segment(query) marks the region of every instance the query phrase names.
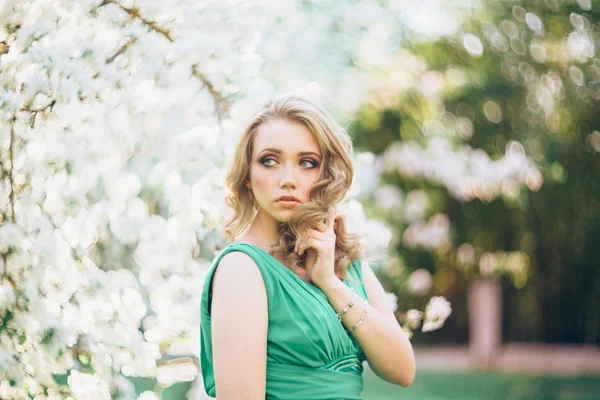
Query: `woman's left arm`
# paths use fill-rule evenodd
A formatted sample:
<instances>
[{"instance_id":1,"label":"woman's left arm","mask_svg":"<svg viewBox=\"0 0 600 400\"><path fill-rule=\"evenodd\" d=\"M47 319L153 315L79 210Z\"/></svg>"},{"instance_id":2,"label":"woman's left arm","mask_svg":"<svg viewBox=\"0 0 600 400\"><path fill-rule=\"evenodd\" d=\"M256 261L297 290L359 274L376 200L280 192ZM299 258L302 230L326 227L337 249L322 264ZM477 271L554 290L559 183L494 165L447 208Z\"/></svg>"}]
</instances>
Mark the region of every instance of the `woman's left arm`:
<instances>
[{"instance_id":1,"label":"woman's left arm","mask_svg":"<svg viewBox=\"0 0 600 400\"><path fill-rule=\"evenodd\" d=\"M384 380L404 386L408 386L413 382L415 374L415 361L412 346L407 336L396 320L388 304L384 290L368 264L363 261L362 274L370 304L360 297L356 295L354 304L342 317L342 322L347 329L351 329L359 321L364 310L368 311L361 324L352 333L361 347L372 369ZM335 221L339 214L332 214L327 220L311 230L308 237L297 240L295 250L300 255L307 251L305 266L312 282L324 292L335 311L339 313L350 301L353 291L334 274L334 261L336 237L335 228Z\"/></svg>"},{"instance_id":2,"label":"woman's left arm","mask_svg":"<svg viewBox=\"0 0 600 400\"><path fill-rule=\"evenodd\" d=\"M362 266L363 278L370 304L356 294L354 304L342 317L342 322L347 329L352 328L359 320L365 308L367 312L362 323L352 334L362 348L370 366L376 374L386 381L404 386L412 385L415 375L415 360L412 346L406 334L401 328L389 306L385 292L368 263L363 261ZM335 311L339 313L348 303L352 295L352 290L341 281L336 278L321 286L321 290L326 294Z\"/></svg>"}]
</instances>

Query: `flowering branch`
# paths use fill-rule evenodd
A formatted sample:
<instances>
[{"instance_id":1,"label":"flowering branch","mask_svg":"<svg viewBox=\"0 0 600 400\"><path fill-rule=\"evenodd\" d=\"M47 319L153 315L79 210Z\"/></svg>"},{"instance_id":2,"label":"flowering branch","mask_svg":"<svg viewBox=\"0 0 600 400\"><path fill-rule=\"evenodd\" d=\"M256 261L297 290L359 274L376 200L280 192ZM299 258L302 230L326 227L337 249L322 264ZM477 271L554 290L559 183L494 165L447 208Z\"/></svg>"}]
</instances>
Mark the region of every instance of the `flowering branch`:
<instances>
[{"instance_id":1,"label":"flowering branch","mask_svg":"<svg viewBox=\"0 0 600 400\"><path fill-rule=\"evenodd\" d=\"M129 14L133 19L138 19L145 25L149 27L154 31L164 36L169 42L173 42L170 32L165 29L161 27L154 21L148 20L142 17L139 12L139 9L135 7L128 8L112 0L105 0L99 5L98 9L99 8L108 4L114 4Z\"/></svg>"},{"instance_id":2,"label":"flowering branch","mask_svg":"<svg viewBox=\"0 0 600 400\"><path fill-rule=\"evenodd\" d=\"M0 226L6 218L11 222L14 222L14 197L15 193L13 187L14 182L13 179L13 167L14 163L13 159L14 145L14 139L15 135L14 130L14 122L16 121L16 117L14 114L11 120L10 141L8 151L8 162L4 163L0 159L0 172L2 172L1 177L7 176L9 183L9 191L6 215L0 214ZM16 286L15 282L8 276L7 272L8 262L8 258L12 251L9 247L8 251L2 254L3 262L2 278L2 282L7 278L11 285L14 289ZM6 168L4 164L8 164Z\"/></svg>"},{"instance_id":3,"label":"flowering branch","mask_svg":"<svg viewBox=\"0 0 600 400\"><path fill-rule=\"evenodd\" d=\"M221 120L224 113L226 113L229 107L229 103L221 93L215 89L214 85L207 79L205 75L200 72L198 64L194 64L192 67L192 74L196 77L201 80L204 85L208 90L213 98L218 119ZM154 31L164 36L169 42L173 42L171 34L168 30L157 25L156 22L145 19L140 14L139 9L134 7L128 8L112 0L104 0L98 8L108 4L114 4L129 14L133 18L137 18L145 25L149 27ZM135 40L135 38L130 38L115 54L106 60L107 65L108 64L112 63L116 57L124 52Z\"/></svg>"},{"instance_id":4,"label":"flowering branch","mask_svg":"<svg viewBox=\"0 0 600 400\"><path fill-rule=\"evenodd\" d=\"M117 52L106 60L106 64L110 64L111 63L121 54L125 52L128 48L136 39L135 37L130 37L128 41L119 48Z\"/></svg>"},{"instance_id":5,"label":"flowering branch","mask_svg":"<svg viewBox=\"0 0 600 400\"><path fill-rule=\"evenodd\" d=\"M13 175L14 159L13 161L15 136L14 128L14 124L16 120L16 116L14 114L11 119L10 140L8 151L8 164L7 169L4 170L8 178L9 182L9 199L6 216L11 222L14 222L14 206L15 196Z\"/></svg>"},{"instance_id":6,"label":"flowering branch","mask_svg":"<svg viewBox=\"0 0 600 400\"><path fill-rule=\"evenodd\" d=\"M199 70L198 64L194 64L192 67L192 71L193 75L202 81L204 85L209 91L214 100L215 107L219 121L222 119L222 115L226 112L229 107L229 103L221 93L215 89L213 85Z\"/></svg>"}]
</instances>

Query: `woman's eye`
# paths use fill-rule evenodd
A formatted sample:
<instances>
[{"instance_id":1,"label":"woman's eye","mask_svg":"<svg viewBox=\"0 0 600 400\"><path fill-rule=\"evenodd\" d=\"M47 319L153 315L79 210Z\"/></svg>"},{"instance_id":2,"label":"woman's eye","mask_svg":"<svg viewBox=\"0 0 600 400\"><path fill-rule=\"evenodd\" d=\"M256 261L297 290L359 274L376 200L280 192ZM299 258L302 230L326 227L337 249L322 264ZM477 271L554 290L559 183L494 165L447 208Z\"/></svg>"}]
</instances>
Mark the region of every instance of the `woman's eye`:
<instances>
[{"instance_id":1,"label":"woman's eye","mask_svg":"<svg viewBox=\"0 0 600 400\"><path fill-rule=\"evenodd\" d=\"M316 168L318 165L318 163L314 161L309 159L306 159L301 161L301 165L304 167L309 168Z\"/></svg>"},{"instance_id":2,"label":"woman's eye","mask_svg":"<svg viewBox=\"0 0 600 400\"><path fill-rule=\"evenodd\" d=\"M270 158L265 158L260 161L263 165L264 165L268 167L274 166L276 162L274 159Z\"/></svg>"}]
</instances>

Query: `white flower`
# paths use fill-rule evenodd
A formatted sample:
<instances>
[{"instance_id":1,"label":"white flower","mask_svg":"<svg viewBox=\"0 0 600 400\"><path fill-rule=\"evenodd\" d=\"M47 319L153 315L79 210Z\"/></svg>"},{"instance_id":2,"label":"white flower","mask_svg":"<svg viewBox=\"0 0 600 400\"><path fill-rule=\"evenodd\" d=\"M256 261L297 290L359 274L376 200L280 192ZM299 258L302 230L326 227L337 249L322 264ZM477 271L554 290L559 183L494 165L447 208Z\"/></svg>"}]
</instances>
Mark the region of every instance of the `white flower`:
<instances>
[{"instance_id":1,"label":"white flower","mask_svg":"<svg viewBox=\"0 0 600 400\"><path fill-rule=\"evenodd\" d=\"M412 273L407 282L408 288L410 292L416 295L422 295L426 293L431 287L433 283L433 278L430 272L424 269L418 269Z\"/></svg>"},{"instance_id":2,"label":"white flower","mask_svg":"<svg viewBox=\"0 0 600 400\"><path fill-rule=\"evenodd\" d=\"M445 321L451 313L452 311L450 304L444 297L438 296L433 296L426 307L425 314L425 322L424 320L422 331L426 332L438 329L442 327Z\"/></svg>"},{"instance_id":3,"label":"white flower","mask_svg":"<svg viewBox=\"0 0 600 400\"><path fill-rule=\"evenodd\" d=\"M67 380L68 384L76 398L83 398L91 400L110 400L110 391L107 382L102 382L98 376L89 374L81 373L76 370L72 370Z\"/></svg>"},{"instance_id":4,"label":"white flower","mask_svg":"<svg viewBox=\"0 0 600 400\"><path fill-rule=\"evenodd\" d=\"M403 194L401 190L396 186L388 185L382 185L375 193L375 200L378 207L383 210L395 211L395 215L399 214L400 208L402 206L403 198Z\"/></svg>"},{"instance_id":5,"label":"white flower","mask_svg":"<svg viewBox=\"0 0 600 400\"><path fill-rule=\"evenodd\" d=\"M508 144L506 154L498 160L492 160L485 151L473 148L466 143L457 148L450 137L434 136L423 145L413 141L396 142L389 146L383 156L386 171L400 173L405 176L422 179L445 186L451 195L461 201L470 201L476 198L489 202L499 195L503 194L503 181L511 179L513 192L524 185L535 192L543 185L543 176L531 158L517 151L523 145L513 141ZM410 223L424 218L429 204L427 196L423 191L415 190L406 195L404 218Z\"/></svg>"},{"instance_id":6,"label":"white flower","mask_svg":"<svg viewBox=\"0 0 600 400\"><path fill-rule=\"evenodd\" d=\"M423 314L424 313L420 311L415 309L412 309L407 311L406 316L406 322L407 324L410 329L417 329L420 325Z\"/></svg>"},{"instance_id":7,"label":"white flower","mask_svg":"<svg viewBox=\"0 0 600 400\"><path fill-rule=\"evenodd\" d=\"M11 247L16 249L21 247L21 244L24 239L24 236L16 225L12 223L7 221L0 225L0 252L5 252Z\"/></svg>"},{"instance_id":8,"label":"white flower","mask_svg":"<svg viewBox=\"0 0 600 400\"><path fill-rule=\"evenodd\" d=\"M388 304L393 313L394 312L397 310L398 306L398 300L397 296L393 293L386 293L386 298L388 302Z\"/></svg>"},{"instance_id":9,"label":"white flower","mask_svg":"<svg viewBox=\"0 0 600 400\"><path fill-rule=\"evenodd\" d=\"M427 196L425 192L421 190L414 190L409 192L406 198L405 209L405 215L407 221L415 221L424 217L427 210L429 206L429 201Z\"/></svg>"},{"instance_id":10,"label":"white flower","mask_svg":"<svg viewBox=\"0 0 600 400\"><path fill-rule=\"evenodd\" d=\"M0 312L5 310L13 304L16 298L14 290L6 279L0 285Z\"/></svg>"},{"instance_id":11,"label":"white flower","mask_svg":"<svg viewBox=\"0 0 600 400\"><path fill-rule=\"evenodd\" d=\"M141 393L137 400L157 400L159 399L154 392L150 391L143 391L145 392Z\"/></svg>"}]
</instances>

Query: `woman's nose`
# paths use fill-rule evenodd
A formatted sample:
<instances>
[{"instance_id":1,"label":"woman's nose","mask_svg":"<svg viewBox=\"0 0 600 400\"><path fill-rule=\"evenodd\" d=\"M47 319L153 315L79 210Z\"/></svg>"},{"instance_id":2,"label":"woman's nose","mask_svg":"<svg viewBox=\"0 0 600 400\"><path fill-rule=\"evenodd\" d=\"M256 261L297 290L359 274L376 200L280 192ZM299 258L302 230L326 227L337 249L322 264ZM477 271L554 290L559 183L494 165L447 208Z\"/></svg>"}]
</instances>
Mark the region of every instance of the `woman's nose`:
<instances>
[{"instance_id":1,"label":"woman's nose","mask_svg":"<svg viewBox=\"0 0 600 400\"><path fill-rule=\"evenodd\" d=\"M282 174L280 182L280 185L283 189L283 187L295 187L297 183L294 174L293 167L289 165L288 166L284 166L282 169Z\"/></svg>"}]
</instances>

